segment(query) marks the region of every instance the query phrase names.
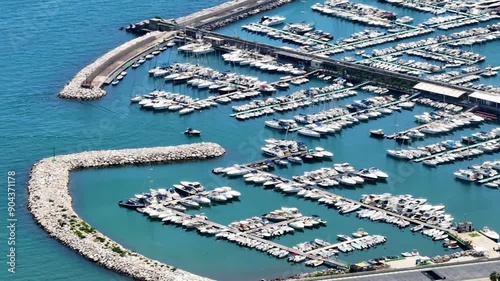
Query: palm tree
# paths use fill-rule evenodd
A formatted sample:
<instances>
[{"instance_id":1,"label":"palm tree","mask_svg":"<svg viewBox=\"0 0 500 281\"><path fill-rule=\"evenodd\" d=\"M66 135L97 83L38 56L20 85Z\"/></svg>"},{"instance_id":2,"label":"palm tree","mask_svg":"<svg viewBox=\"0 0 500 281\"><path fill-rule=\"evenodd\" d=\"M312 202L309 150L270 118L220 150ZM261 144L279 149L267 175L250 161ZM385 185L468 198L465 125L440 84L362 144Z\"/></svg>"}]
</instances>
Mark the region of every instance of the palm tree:
<instances>
[{"instance_id":1,"label":"palm tree","mask_svg":"<svg viewBox=\"0 0 500 281\"><path fill-rule=\"evenodd\" d=\"M500 274L494 271L494 272L491 273L489 279L492 281L499 281L500 275Z\"/></svg>"}]
</instances>

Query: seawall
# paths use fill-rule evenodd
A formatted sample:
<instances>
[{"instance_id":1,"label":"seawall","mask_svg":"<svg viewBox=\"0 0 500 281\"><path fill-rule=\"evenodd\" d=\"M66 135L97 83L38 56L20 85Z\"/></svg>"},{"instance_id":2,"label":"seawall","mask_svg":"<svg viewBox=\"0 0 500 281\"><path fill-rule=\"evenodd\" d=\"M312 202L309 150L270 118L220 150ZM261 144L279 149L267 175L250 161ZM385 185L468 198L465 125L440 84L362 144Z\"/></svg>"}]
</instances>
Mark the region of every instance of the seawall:
<instances>
[{"instance_id":1,"label":"seawall","mask_svg":"<svg viewBox=\"0 0 500 281\"><path fill-rule=\"evenodd\" d=\"M173 33L155 31L129 41L108 52L78 72L74 78L67 83L58 95L60 98L82 100L94 100L106 95L106 91L101 88L104 81L118 69L122 65L153 47L168 39Z\"/></svg>"},{"instance_id":2,"label":"seawall","mask_svg":"<svg viewBox=\"0 0 500 281\"><path fill-rule=\"evenodd\" d=\"M207 159L222 156L225 152L222 147L214 143L196 143L196 144L162 147L131 149L94 151L71 154L42 159L32 167L28 184L28 207L36 222L51 236L86 258L114 271L131 277L137 280L183 280L204 281L210 279L193 274L149 258L129 250L118 244L83 221L73 209L72 204L72 199L69 192L69 176L71 171L79 169L152 163L170 163L178 161Z\"/></svg>"}]
</instances>

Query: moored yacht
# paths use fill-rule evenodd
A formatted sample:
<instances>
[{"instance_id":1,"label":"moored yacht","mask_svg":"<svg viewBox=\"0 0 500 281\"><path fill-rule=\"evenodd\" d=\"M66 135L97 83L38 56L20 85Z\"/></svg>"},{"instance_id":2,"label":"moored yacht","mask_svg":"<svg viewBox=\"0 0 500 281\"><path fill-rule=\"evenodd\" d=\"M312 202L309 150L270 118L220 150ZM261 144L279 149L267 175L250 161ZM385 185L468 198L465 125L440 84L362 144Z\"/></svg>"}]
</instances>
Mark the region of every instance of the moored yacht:
<instances>
[{"instance_id":1,"label":"moored yacht","mask_svg":"<svg viewBox=\"0 0 500 281\"><path fill-rule=\"evenodd\" d=\"M497 242L500 237L499 234L487 226L485 226L480 230L479 231L480 233L493 240Z\"/></svg>"},{"instance_id":2,"label":"moored yacht","mask_svg":"<svg viewBox=\"0 0 500 281\"><path fill-rule=\"evenodd\" d=\"M373 129L375 130L370 130L370 137L374 138L381 139L385 138L385 134L382 129Z\"/></svg>"},{"instance_id":3,"label":"moored yacht","mask_svg":"<svg viewBox=\"0 0 500 281\"><path fill-rule=\"evenodd\" d=\"M259 24L267 26L273 26L281 24L286 20L286 18L281 16L263 16L259 22Z\"/></svg>"}]
</instances>

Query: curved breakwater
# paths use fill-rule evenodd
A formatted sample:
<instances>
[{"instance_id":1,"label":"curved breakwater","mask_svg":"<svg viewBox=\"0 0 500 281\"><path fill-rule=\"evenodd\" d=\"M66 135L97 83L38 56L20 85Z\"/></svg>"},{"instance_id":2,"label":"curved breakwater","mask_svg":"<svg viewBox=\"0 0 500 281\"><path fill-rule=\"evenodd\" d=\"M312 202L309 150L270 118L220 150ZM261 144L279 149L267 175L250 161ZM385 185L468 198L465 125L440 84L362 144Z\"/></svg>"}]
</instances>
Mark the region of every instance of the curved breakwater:
<instances>
[{"instance_id":1,"label":"curved breakwater","mask_svg":"<svg viewBox=\"0 0 500 281\"><path fill-rule=\"evenodd\" d=\"M34 165L31 171L28 186L28 207L36 222L42 226L51 237L55 238L88 259L97 263L109 269L132 277L137 280L210 280L151 259L126 249L83 221L73 209L68 187L70 172L77 169L136 164L155 163L167 163L176 161L204 159L222 156L226 152L220 145L213 143L198 143L196 144L162 147L100 151L93 151L59 156L43 159Z\"/></svg>"},{"instance_id":2,"label":"curved breakwater","mask_svg":"<svg viewBox=\"0 0 500 281\"><path fill-rule=\"evenodd\" d=\"M154 42L163 37L164 32L155 31L129 41L108 52L78 72L74 78L67 83L58 95L61 98L83 100L96 100L107 94L101 87L92 84L93 79L116 61L121 59L126 61L130 58L123 58L122 56L128 55L130 51L135 49L138 50L152 42Z\"/></svg>"}]
</instances>

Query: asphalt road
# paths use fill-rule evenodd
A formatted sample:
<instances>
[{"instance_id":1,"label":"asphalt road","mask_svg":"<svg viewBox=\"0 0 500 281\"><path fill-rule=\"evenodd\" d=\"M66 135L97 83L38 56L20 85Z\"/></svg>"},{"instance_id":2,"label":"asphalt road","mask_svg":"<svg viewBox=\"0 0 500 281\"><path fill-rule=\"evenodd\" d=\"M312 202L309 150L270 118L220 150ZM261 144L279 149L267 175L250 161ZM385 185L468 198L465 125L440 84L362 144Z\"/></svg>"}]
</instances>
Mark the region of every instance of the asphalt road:
<instances>
[{"instance_id":1,"label":"asphalt road","mask_svg":"<svg viewBox=\"0 0 500 281\"><path fill-rule=\"evenodd\" d=\"M441 267L417 269L397 272L383 273L361 276L355 276L326 279L321 280L330 280L334 281L343 280L378 281L428 281L435 280L426 276L423 272L426 271L431 270L444 278L443 280L462 281L481 278L489 278L490 273L494 271L500 272L500 261L490 261L471 264L446 266Z\"/></svg>"}]
</instances>

